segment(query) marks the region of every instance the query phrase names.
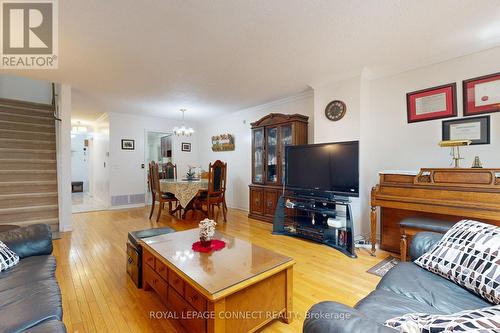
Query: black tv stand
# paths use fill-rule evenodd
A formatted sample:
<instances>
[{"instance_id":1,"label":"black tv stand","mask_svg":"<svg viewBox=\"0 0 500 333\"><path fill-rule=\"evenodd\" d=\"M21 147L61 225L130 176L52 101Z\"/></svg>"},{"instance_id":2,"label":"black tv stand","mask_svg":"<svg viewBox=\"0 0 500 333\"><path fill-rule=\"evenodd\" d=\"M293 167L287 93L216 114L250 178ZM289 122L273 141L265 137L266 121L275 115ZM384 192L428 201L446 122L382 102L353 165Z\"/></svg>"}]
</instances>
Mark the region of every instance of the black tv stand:
<instances>
[{"instance_id":1,"label":"black tv stand","mask_svg":"<svg viewBox=\"0 0 500 333\"><path fill-rule=\"evenodd\" d=\"M322 200L327 200L331 201L342 202L341 201L349 203L351 202L350 198L351 197L334 194L330 192L320 192L314 191L316 192L306 191L296 191L298 192L294 192L293 196L299 198L307 199Z\"/></svg>"},{"instance_id":2,"label":"black tv stand","mask_svg":"<svg viewBox=\"0 0 500 333\"><path fill-rule=\"evenodd\" d=\"M275 214L273 225L273 234L304 238L327 245L336 249L352 258L356 258L353 236L354 232L350 203L350 199L346 197L310 196L303 193L287 193L279 199Z\"/></svg>"}]
</instances>

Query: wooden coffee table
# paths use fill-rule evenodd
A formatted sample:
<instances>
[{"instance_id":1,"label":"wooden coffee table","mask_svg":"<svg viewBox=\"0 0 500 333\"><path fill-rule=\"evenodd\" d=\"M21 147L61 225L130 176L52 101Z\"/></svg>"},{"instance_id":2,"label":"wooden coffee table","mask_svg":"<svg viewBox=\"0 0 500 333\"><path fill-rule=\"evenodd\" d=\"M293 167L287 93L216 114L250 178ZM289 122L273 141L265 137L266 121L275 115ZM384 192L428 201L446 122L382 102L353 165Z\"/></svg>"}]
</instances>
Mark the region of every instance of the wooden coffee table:
<instances>
[{"instance_id":1,"label":"wooden coffee table","mask_svg":"<svg viewBox=\"0 0 500 333\"><path fill-rule=\"evenodd\" d=\"M222 250L209 253L200 253L192 251L191 244L198 240L198 229L187 230L140 240L143 247L143 285L145 290L154 290L175 316L189 332L203 333L228 332L253 332L275 319L280 318L290 324L292 317L293 259L239 239L217 232L216 238L226 241L226 247Z\"/></svg>"}]
</instances>

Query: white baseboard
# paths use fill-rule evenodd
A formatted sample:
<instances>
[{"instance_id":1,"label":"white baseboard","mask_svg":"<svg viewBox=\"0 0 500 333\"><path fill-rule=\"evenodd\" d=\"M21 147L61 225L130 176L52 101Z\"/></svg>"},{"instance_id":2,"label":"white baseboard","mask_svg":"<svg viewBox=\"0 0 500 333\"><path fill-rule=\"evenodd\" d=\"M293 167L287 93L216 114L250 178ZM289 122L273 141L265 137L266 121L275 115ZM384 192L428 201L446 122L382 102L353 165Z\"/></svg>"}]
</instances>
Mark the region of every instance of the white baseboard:
<instances>
[{"instance_id":1,"label":"white baseboard","mask_svg":"<svg viewBox=\"0 0 500 333\"><path fill-rule=\"evenodd\" d=\"M92 198L100 204L104 206L106 210L110 206L109 203L106 202L100 198L96 196L91 196Z\"/></svg>"},{"instance_id":2,"label":"white baseboard","mask_svg":"<svg viewBox=\"0 0 500 333\"><path fill-rule=\"evenodd\" d=\"M113 206L109 207L109 210L120 210L134 208L139 208L147 206L143 203L141 204L131 204L127 205Z\"/></svg>"},{"instance_id":3,"label":"white baseboard","mask_svg":"<svg viewBox=\"0 0 500 333\"><path fill-rule=\"evenodd\" d=\"M248 212L248 209L243 207L239 207L233 206L228 205L228 209L229 208L242 211L245 212L249 213Z\"/></svg>"}]
</instances>

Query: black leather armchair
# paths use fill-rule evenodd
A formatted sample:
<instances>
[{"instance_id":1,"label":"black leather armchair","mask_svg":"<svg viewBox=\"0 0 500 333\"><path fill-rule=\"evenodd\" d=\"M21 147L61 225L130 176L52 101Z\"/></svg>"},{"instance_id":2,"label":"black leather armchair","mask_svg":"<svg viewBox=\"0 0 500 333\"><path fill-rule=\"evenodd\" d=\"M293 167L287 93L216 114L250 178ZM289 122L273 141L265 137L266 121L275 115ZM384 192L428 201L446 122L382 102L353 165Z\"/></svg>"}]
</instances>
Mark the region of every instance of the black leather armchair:
<instances>
[{"instance_id":1,"label":"black leather armchair","mask_svg":"<svg viewBox=\"0 0 500 333\"><path fill-rule=\"evenodd\" d=\"M0 240L20 256L21 260L16 266L0 273L0 333L7 332L27 332L34 333L67 332L62 321L62 310L61 293L55 277L56 261L52 255L52 236L49 225L37 224L26 227L0 233Z\"/></svg>"},{"instance_id":2,"label":"black leather armchair","mask_svg":"<svg viewBox=\"0 0 500 333\"><path fill-rule=\"evenodd\" d=\"M468 309L474 309L491 306L488 302L453 283L439 276L425 270L411 262L401 262L387 273L382 279L375 290L359 302L352 308L336 302L324 302L314 305L309 311L303 327L303 332L308 333L360 333L369 332L392 333L397 331L382 325L386 320L409 313L451 314ZM411 260L415 260L423 254L431 250L443 235L431 232L422 232L415 235L410 246L410 254Z\"/></svg>"},{"instance_id":3,"label":"black leather armchair","mask_svg":"<svg viewBox=\"0 0 500 333\"><path fill-rule=\"evenodd\" d=\"M32 256L49 255L53 252L51 228L45 224L35 224L30 226L0 233L0 241L4 242L10 249L20 256L21 259Z\"/></svg>"}]
</instances>

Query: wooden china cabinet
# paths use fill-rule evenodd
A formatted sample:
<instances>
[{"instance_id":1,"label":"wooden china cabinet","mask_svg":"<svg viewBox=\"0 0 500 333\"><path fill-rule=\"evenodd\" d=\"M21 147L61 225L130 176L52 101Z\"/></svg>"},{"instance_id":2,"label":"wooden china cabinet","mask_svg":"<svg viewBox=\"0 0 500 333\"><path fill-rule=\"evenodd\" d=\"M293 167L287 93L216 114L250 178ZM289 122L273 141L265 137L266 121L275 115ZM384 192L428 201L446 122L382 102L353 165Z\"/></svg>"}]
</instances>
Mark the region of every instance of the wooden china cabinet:
<instances>
[{"instance_id":1,"label":"wooden china cabinet","mask_svg":"<svg viewBox=\"0 0 500 333\"><path fill-rule=\"evenodd\" d=\"M249 187L249 217L263 221L272 222L276 206L278 199L283 191L285 172L285 147L288 145L299 145L308 143L308 117L300 114L287 115L283 114L272 113L251 124L252 128L252 183Z\"/></svg>"}]
</instances>

